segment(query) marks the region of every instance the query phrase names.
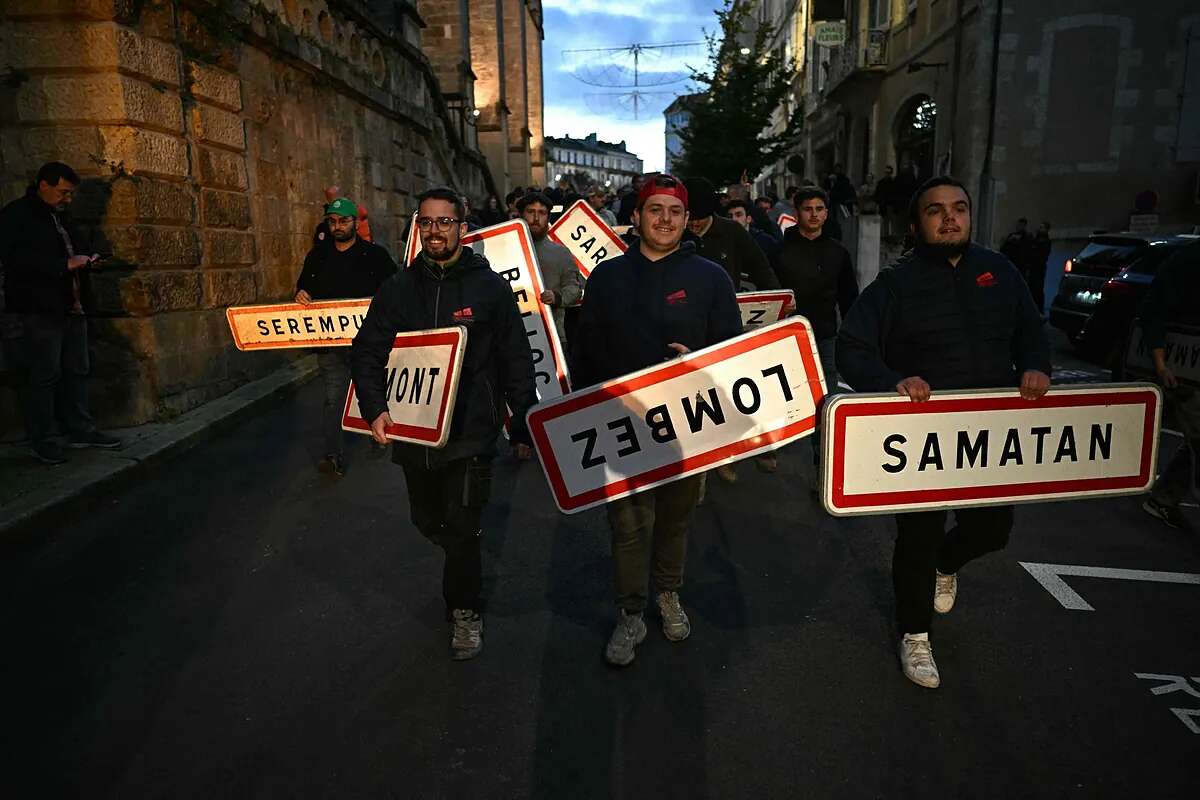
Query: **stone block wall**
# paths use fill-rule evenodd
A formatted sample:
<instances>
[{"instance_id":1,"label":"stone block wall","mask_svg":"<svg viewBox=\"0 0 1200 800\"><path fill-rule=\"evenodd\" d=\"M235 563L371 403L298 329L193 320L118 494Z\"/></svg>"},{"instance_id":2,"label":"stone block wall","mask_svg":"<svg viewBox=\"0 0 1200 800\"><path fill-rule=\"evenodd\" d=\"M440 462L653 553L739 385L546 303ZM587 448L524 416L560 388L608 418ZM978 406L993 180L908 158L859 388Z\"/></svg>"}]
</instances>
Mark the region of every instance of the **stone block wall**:
<instances>
[{"instance_id":1,"label":"stone block wall","mask_svg":"<svg viewBox=\"0 0 1200 800\"><path fill-rule=\"evenodd\" d=\"M96 250L114 254L114 263L94 276L97 304L93 327L93 405L104 425L135 424L184 412L276 367L299 351L243 353L234 350L224 317L226 306L288 299L321 212L322 188L332 183L369 210L374 239L396 255L415 194L433 184L449 184L478 199L497 191L483 155L461 141L448 116L433 67L418 48L420 19L408 4L375 4L369 0L6 0L0 8L0 199L6 202L20 195L42 162L56 159L71 164L84 179L72 210ZM11 396L0 398L0 428L18 428Z\"/></svg>"}]
</instances>

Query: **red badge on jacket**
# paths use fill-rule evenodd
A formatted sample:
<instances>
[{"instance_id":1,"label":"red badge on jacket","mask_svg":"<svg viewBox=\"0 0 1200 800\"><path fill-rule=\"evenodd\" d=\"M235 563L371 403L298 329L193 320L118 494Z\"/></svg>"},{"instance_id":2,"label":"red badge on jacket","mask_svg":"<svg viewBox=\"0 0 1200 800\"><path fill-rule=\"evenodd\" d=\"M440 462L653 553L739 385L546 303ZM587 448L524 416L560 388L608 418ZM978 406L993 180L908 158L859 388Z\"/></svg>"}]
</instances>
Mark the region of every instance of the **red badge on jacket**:
<instances>
[{"instance_id":1,"label":"red badge on jacket","mask_svg":"<svg viewBox=\"0 0 1200 800\"><path fill-rule=\"evenodd\" d=\"M472 308L468 306L453 312L452 317L456 320L468 319L473 317L473 313Z\"/></svg>"},{"instance_id":2,"label":"red badge on jacket","mask_svg":"<svg viewBox=\"0 0 1200 800\"><path fill-rule=\"evenodd\" d=\"M687 296L685 290L680 290L666 296L666 301L668 305L680 305L687 304Z\"/></svg>"},{"instance_id":3,"label":"red badge on jacket","mask_svg":"<svg viewBox=\"0 0 1200 800\"><path fill-rule=\"evenodd\" d=\"M979 275L976 279L977 284L982 287L989 287L997 284L997 280L993 274L989 271Z\"/></svg>"}]
</instances>

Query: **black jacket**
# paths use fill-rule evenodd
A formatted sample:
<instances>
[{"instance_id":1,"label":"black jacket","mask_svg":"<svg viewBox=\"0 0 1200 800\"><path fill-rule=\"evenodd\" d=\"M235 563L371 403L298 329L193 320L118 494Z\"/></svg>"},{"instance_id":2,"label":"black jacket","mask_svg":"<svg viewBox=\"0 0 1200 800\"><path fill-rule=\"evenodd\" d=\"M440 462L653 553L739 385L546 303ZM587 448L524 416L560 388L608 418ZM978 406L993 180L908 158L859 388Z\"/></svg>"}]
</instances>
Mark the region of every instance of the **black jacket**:
<instances>
[{"instance_id":1,"label":"black jacket","mask_svg":"<svg viewBox=\"0 0 1200 800\"><path fill-rule=\"evenodd\" d=\"M91 255L84 251L79 233L66 212L56 212L38 197L32 186L23 197L13 201L0 210L0 259L4 272L4 291L6 310L15 313L66 314L73 305L72 271L67 268L68 250L53 220L55 212L71 239L76 255ZM87 269L75 270L80 280L81 297L85 307L89 306Z\"/></svg>"},{"instance_id":2,"label":"black jacket","mask_svg":"<svg viewBox=\"0 0 1200 800\"><path fill-rule=\"evenodd\" d=\"M1160 265L1139 310L1145 344L1148 349L1165 348L1167 329L1169 324L1192 326L1200 325L1200 241L1180 248Z\"/></svg>"},{"instance_id":3,"label":"black jacket","mask_svg":"<svg viewBox=\"0 0 1200 800\"><path fill-rule=\"evenodd\" d=\"M304 290L315 300L372 297L383 282L397 272L396 265L384 247L357 238L354 245L345 251L338 251L330 239L314 246L306 256L302 270L297 282L297 291Z\"/></svg>"},{"instance_id":4,"label":"black jacket","mask_svg":"<svg viewBox=\"0 0 1200 800\"><path fill-rule=\"evenodd\" d=\"M654 263L644 257L636 240L622 256L600 263L589 276L577 329L570 340L572 348L571 376L576 389L592 385L657 364L679 355L667 345L679 342L694 351L742 333L741 317L731 283L720 266L696 254L694 244L684 241L676 252Z\"/></svg>"},{"instance_id":5,"label":"black jacket","mask_svg":"<svg viewBox=\"0 0 1200 800\"><path fill-rule=\"evenodd\" d=\"M536 401L534 367L525 329L509 282L493 271L485 258L463 246L459 260L444 271L421 255L409 267L385 281L375 296L351 349L352 374L364 418L370 421L387 409L385 394L385 367L396 333L462 325L469 330L448 443L439 449L397 442L392 457L397 463L433 467L473 456L492 456L507 404L512 412L511 441L529 444L525 413ZM469 308L470 314L454 315Z\"/></svg>"},{"instance_id":6,"label":"black jacket","mask_svg":"<svg viewBox=\"0 0 1200 800\"><path fill-rule=\"evenodd\" d=\"M935 390L1015 387L1020 373L1032 369L1051 374L1050 353L1040 313L1035 308L1028 287L1006 257L972 243L956 267L919 249L885 271L861 294L844 321L837 340L836 359L838 374L858 392L892 391L903 378L920 376Z\"/></svg>"},{"instance_id":7,"label":"black jacket","mask_svg":"<svg viewBox=\"0 0 1200 800\"><path fill-rule=\"evenodd\" d=\"M798 225L789 228L784 235L784 241L776 258L776 270L784 288L793 290L796 301L796 313L807 318L813 326L817 339L827 339L837 335L838 310L844 320L859 293L853 266L848 251L840 242L824 234L813 241L803 236Z\"/></svg>"},{"instance_id":8,"label":"black jacket","mask_svg":"<svg viewBox=\"0 0 1200 800\"><path fill-rule=\"evenodd\" d=\"M736 291L741 289L741 275L746 274L759 290L780 289L778 279L770 267L767 256L743 227L732 220L714 214L711 218L712 223L698 243L698 255L716 263L726 270Z\"/></svg>"}]
</instances>

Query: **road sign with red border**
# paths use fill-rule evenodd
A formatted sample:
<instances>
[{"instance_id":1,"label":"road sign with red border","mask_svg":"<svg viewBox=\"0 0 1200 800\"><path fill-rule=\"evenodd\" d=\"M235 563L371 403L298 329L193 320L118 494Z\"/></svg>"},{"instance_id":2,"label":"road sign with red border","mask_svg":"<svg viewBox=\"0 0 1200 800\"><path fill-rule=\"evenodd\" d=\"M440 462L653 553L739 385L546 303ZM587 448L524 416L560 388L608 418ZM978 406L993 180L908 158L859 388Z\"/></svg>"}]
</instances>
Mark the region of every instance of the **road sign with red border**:
<instances>
[{"instance_id":1,"label":"road sign with red border","mask_svg":"<svg viewBox=\"0 0 1200 800\"><path fill-rule=\"evenodd\" d=\"M401 333L396 336L386 367L388 412L394 422L385 432L389 439L437 448L444 447L449 435L467 336L467 332L462 326ZM355 387L351 382L344 407L342 425L344 430L370 435L370 421L363 418L358 403Z\"/></svg>"},{"instance_id":2,"label":"road sign with red border","mask_svg":"<svg viewBox=\"0 0 1200 800\"><path fill-rule=\"evenodd\" d=\"M627 246L617 234L595 211L585 200L579 200L570 206L549 228L548 235L552 240L567 247L584 277L588 277L597 264L625 253Z\"/></svg>"},{"instance_id":3,"label":"road sign with red border","mask_svg":"<svg viewBox=\"0 0 1200 800\"><path fill-rule=\"evenodd\" d=\"M825 387L811 326L803 317L792 317L707 348L534 407L528 415L529 429L557 506L566 513L573 513L777 448L812 433Z\"/></svg>"},{"instance_id":4,"label":"road sign with red border","mask_svg":"<svg viewBox=\"0 0 1200 800\"><path fill-rule=\"evenodd\" d=\"M356 335L369 306L371 298L341 300L319 301L304 305L296 303L227 307L226 315L235 345L240 350L249 350L349 346Z\"/></svg>"},{"instance_id":5,"label":"road sign with red border","mask_svg":"<svg viewBox=\"0 0 1200 800\"><path fill-rule=\"evenodd\" d=\"M839 394L828 398L823 413L823 502L830 514L841 516L1016 503L1143 493L1153 485L1162 405L1160 389L1150 383L1053 387L1040 401L1025 401L1015 389L934 393L929 401L917 403L897 394Z\"/></svg>"},{"instance_id":6,"label":"road sign with red border","mask_svg":"<svg viewBox=\"0 0 1200 800\"><path fill-rule=\"evenodd\" d=\"M781 231L784 232L789 228L797 224L798 224L798 218L793 215L784 213L779 216L777 223Z\"/></svg>"},{"instance_id":7,"label":"road sign with red border","mask_svg":"<svg viewBox=\"0 0 1200 800\"><path fill-rule=\"evenodd\" d=\"M771 290L741 293L736 296L744 328L748 329L765 325L784 319L795 304L793 290Z\"/></svg>"}]
</instances>

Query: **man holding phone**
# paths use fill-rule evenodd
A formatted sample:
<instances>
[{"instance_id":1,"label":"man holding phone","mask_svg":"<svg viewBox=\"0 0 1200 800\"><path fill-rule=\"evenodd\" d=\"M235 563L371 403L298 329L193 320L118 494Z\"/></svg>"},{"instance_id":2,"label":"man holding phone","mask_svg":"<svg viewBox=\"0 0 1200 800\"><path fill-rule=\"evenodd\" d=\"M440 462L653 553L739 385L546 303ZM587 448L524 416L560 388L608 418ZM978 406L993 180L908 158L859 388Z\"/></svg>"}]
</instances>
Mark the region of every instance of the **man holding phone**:
<instances>
[{"instance_id":1,"label":"man holding phone","mask_svg":"<svg viewBox=\"0 0 1200 800\"><path fill-rule=\"evenodd\" d=\"M64 447L53 437L56 414L65 423L68 447L76 448L94 447L113 449L121 447L121 440L97 429L89 409L86 381L90 368L87 329L84 307L88 300L88 272L103 260L98 254L81 253L80 237L67 212L81 179L68 165L51 161L43 165L25 195L0 209L0 261L4 269L6 311L19 315L22 323L29 382L25 396L27 428L35 458L52 465L66 462Z\"/></svg>"}]
</instances>

